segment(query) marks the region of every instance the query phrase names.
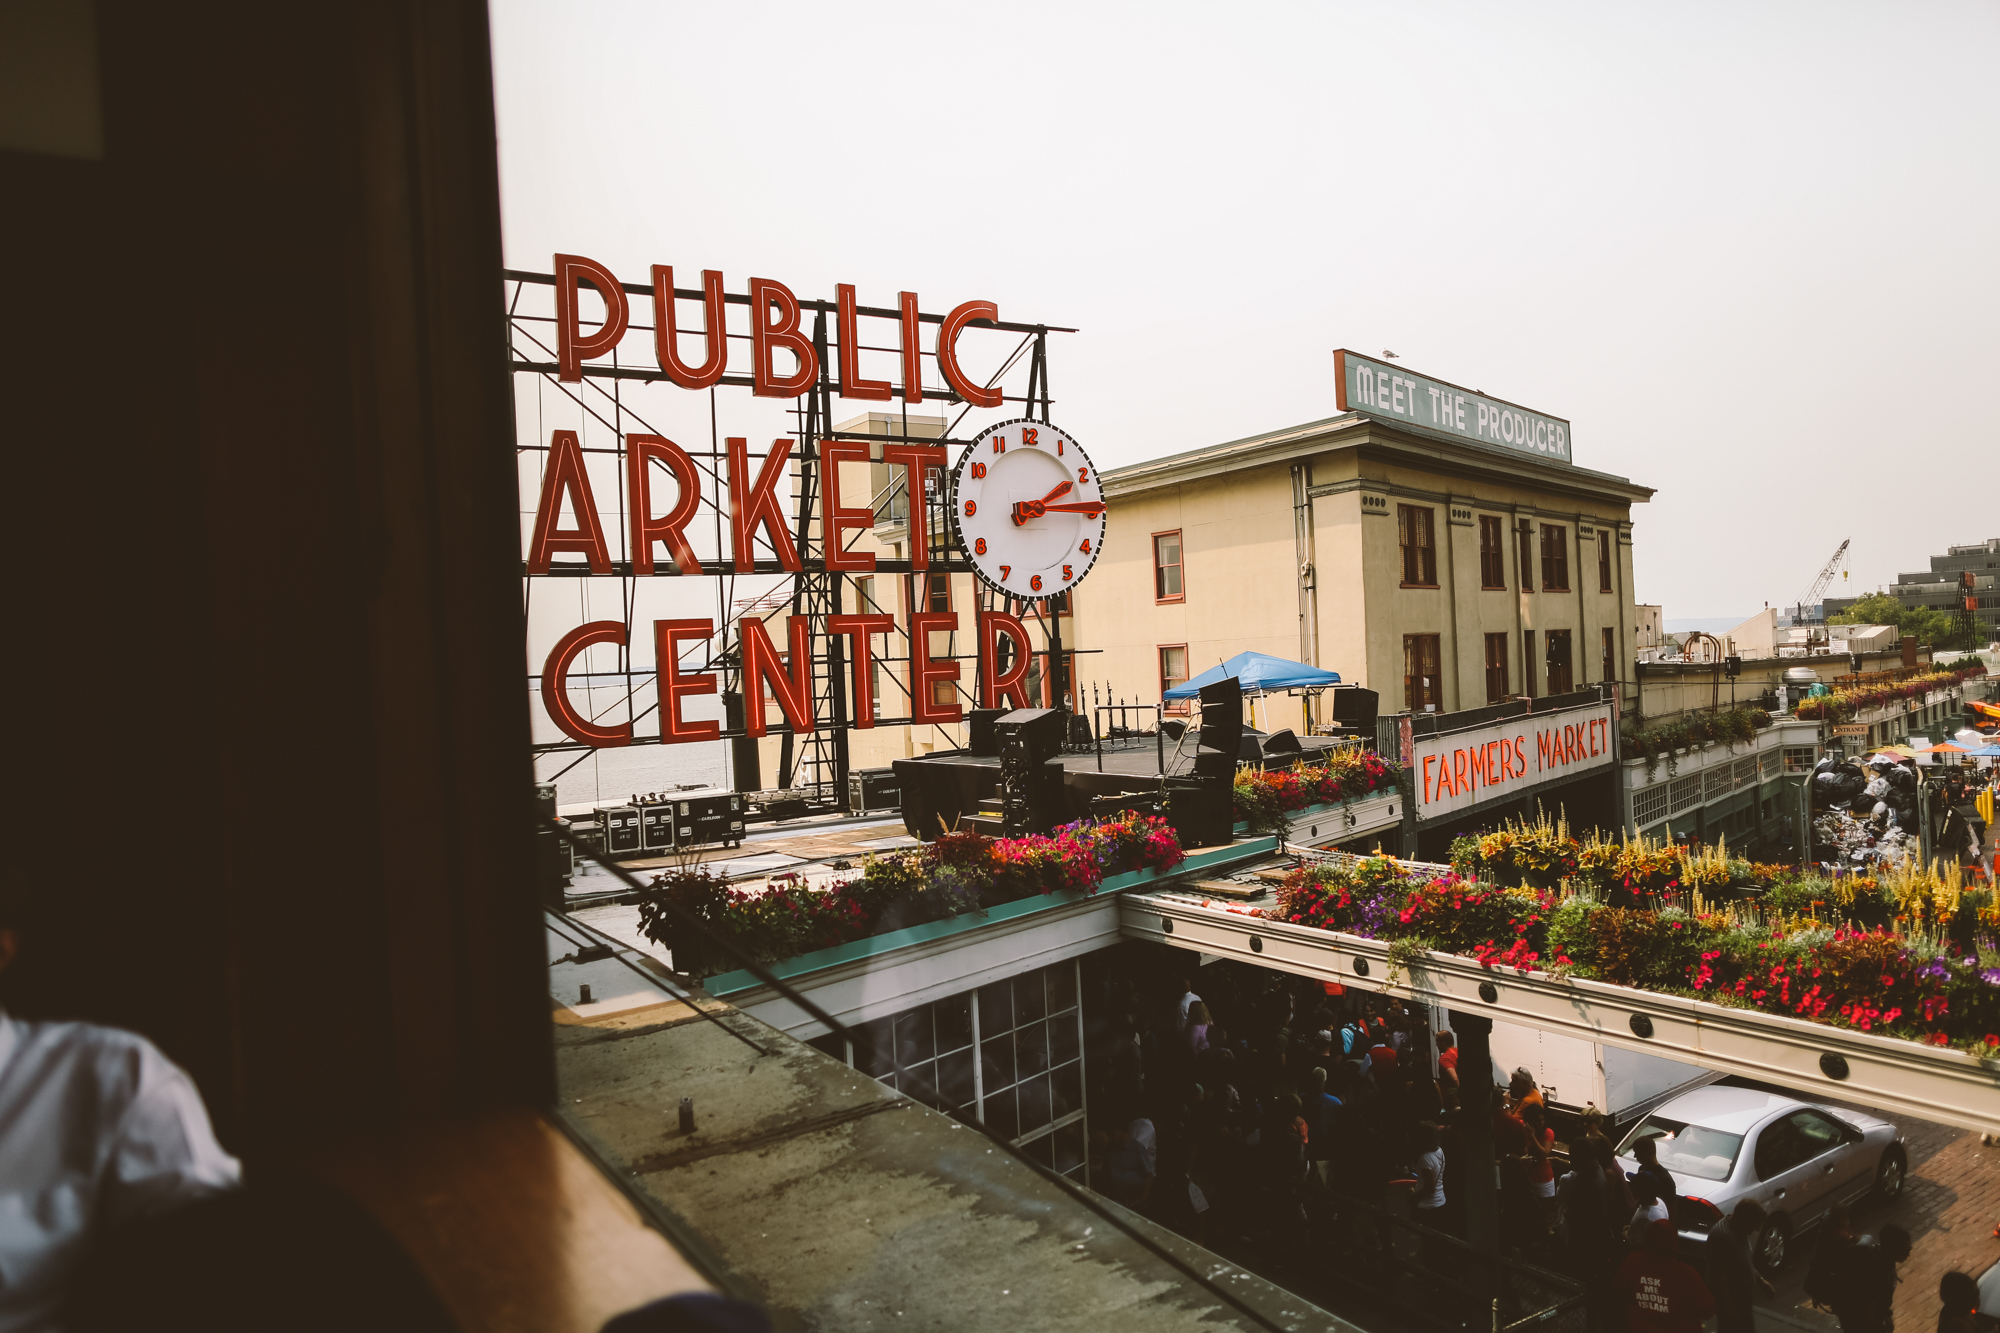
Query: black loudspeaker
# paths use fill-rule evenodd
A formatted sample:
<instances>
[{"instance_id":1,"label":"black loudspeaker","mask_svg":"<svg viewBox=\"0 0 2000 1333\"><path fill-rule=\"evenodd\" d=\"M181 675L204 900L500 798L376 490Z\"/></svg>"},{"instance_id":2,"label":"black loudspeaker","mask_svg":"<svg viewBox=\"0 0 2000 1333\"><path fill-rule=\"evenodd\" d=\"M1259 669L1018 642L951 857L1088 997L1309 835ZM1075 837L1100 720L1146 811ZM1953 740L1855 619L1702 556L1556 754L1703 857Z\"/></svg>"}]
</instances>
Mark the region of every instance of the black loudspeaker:
<instances>
[{"instance_id":1,"label":"black loudspeaker","mask_svg":"<svg viewBox=\"0 0 2000 1333\"><path fill-rule=\"evenodd\" d=\"M993 724L1000 760L1002 822L1004 831L1013 837L1028 832L1043 832L1061 821L1063 776L1059 760L1064 739L1066 714L1054 709L1022 709L1008 713Z\"/></svg>"},{"instance_id":2,"label":"black loudspeaker","mask_svg":"<svg viewBox=\"0 0 2000 1333\"><path fill-rule=\"evenodd\" d=\"M1379 700L1378 692L1355 686L1340 686L1333 689L1332 716L1335 723L1344 728L1358 730L1368 737L1373 737L1376 732Z\"/></svg>"},{"instance_id":3,"label":"black loudspeaker","mask_svg":"<svg viewBox=\"0 0 2000 1333\"><path fill-rule=\"evenodd\" d=\"M1199 747L1196 754L1194 772L1197 777L1216 777L1233 781L1243 732L1241 684L1234 678L1227 678L1200 689L1202 711Z\"/></svg>"},{"instance_id":4,"label":"black loudspeaker","mask_svg":"<svg viewBox=\"0 0 2000 1333\"><path fill-rule=\"evenodd\" d=\"M1263 740L1262 747L1264 755L1298 755L1302 753L1302 746L1295 732L1288 728L1271 734Z\"/></svg>"},{"instance_id":5,"label":"black loudspeaker","mask_svg":"<svg viewBox=\"0 0 2000 1333\"><path fill-rule=\"evenodd\" d=\"M1009 759L1038 765L1060 754L1064 736L1063 715L1056 709L1039 708L1014 710L996 719L993 724L996 749L1004 764Z\"/></svg>"},{"instance_id":6,"label":"black loudspeaker","mask_svg":"<svg viewBox=\"0 0 2000 1333\"><path fill-rule=\"evenodd\" d=\"M976 756L990 756L998 753L993 725L1002 717L1007 715L1008 709L975 709L968 712L969 734L967 753Z\"/></svg>"},{"instance_id":7,"label":"black loudspeaker","mask_svg":"<svg viewBox=\"0 0 2000 1333\"><path fill-rule=\"evenodd\" d=\"M1233 793L1231 784L1198 777L1192 780L1171 778L1167 784L1167 815L1184 849L1226 845L1233 841L1234 821Z\"/></svg>"}]
</instances>

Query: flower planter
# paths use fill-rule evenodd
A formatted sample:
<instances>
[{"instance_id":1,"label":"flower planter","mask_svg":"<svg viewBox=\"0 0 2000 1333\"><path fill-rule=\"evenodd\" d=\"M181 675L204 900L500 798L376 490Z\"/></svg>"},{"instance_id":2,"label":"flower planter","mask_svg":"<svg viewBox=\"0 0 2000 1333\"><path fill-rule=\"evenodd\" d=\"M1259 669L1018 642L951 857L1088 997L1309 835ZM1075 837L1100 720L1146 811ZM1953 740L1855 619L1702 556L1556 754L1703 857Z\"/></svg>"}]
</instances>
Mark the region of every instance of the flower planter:
<instances>
[{"instance_id":1,"label":"flower planter","mask_svg":"<svg viewBox=\"0 0 2000 1333\"><path fill-rule=\"evenodd\" d=\"M1461 955L1399 949L1384 941L1260 918L1167 896L1127 894L1119 903L1122 934L1219 955L1362 989L1395 991L1466 1014L1516 1023L1792 1086L1813 1095L1857 1101L1890 1115L1908 1115L1989 1132L2000 1129L2000 1062L1913 1041L1776 1014L1549 973L1485 966Z\"/></svg>"},{"instance_id":2,"label":"flower planter","mask_svg":"<svg viewBox=\"0 0 2000 1333\"><path fill-rule=\"evenodd\" d=\"M1239 839L1228 846L1196 850L1174 870L1164 872L1152 867L1106 877L1095 895L1073 890L1035 895L973 913L895 930L794 956L768 965L770 974L787 981L839 966L929 944L1104 895L1135 889L1159 887L1194 876L1211 874L1230 863L1270 853L1278 846L1273 837ZM750 971L740 969L709 976L704 987L711 996L722 997L763 985Z\"/></svg>"}]
</instances>

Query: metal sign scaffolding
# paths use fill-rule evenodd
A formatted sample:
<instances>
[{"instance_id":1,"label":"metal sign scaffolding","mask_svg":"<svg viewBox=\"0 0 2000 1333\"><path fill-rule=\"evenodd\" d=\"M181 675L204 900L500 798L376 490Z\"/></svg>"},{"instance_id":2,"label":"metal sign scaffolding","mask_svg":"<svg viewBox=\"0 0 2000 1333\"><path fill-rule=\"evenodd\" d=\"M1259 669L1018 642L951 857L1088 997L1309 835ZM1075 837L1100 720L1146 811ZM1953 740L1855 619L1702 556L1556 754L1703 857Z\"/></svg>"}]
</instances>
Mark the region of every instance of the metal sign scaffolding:
<instances>
[{"instance_id":1,"label":"metal sign scaffolding","mask_svg":"<svg viewBox=\"0 0 2000 1333\"><path fill-rule=\"evenodd\" d=\"M828 567L819 458L822 441L962 447L970 440L955 433L974 406L948 385L924 383L921 366L936 350L905 354L903 365L919 367L916 385L892 381L901 430L891 434L844 432L834 428L832 357L896 351L860 340L846 349L829 337L829 315L841 324L837 303L800 298L800 311L811 313L811 341L818 360L817 377L789 408L797 454L791 469L791 535L804 569L791 571L774 559L756 559L747 572L726 561L730 500L717 387L751 388L751 375L723 373L709 389L708 447L681 446L698 473L698 508L687 529L702 532L725 572L662 575L687 582L702 578L712 589L716 634L690 646L680 670L718 674L726 713L719 738L732 743L739 789L745 788L743 765L757 763L743 712L764 702L745 680L735 627L744 618L766 619L781 613L808 618L815 730L799 736L787 722L768 727L781 740L777 786L804 794L811 809L845 809L848 789L848 733L854 722L843 639L828 632L827 619L843 611L848 574ZM580 381L565 382L559 374L555 275L505 270L510 370L565 400L592 429L608 432L616 443L582 446L583 455L623 455L627 433L661 434L625 393L626 386L671 380L660 367L621 364L615 347L608 362L583 362ZM904 579L904 606L922 605L925 574L971 574L972 567L953 546L944 475L914 496L900 479L869 499L877 526L903 515L911 543L922 541L928 561L876 557L875 571ZM641 722L658 711L657 670L635 669L631 651L639 581L652 575L634 572L625 516L630 499L619 467L617 544L607 577L617 579L625 639L615 672L571 672L573 680L613 678L618 702L595 710L591 720ZM966 327L1015 333L1019 340L983 386L1001 393L1000 409L1048 422L1051 405L1047 337L1073 328L976 319ZM1064 660L1058 618L1036 602L1027 609L1043 629L1045 671L1060 699ZM960 408L941 436L912 435L908 417L911 400L947 402ZM535 757L576 755L537 774L549 782L597 752L594 746L567 737L534 743ZM523 560L524 613L532 610L541 581L594 577L588 564L557 562L538 574ZM975 701L980 654L962 651L956 633L947 652L931 658L973 662L955 687L963 702ZM899 714L884 705L876 726L914 725L907 681L894 669L883 673L905 701ZM893 667L911 662L907 625L898 621L880 664ZM538 428L517 435L517 452L548 456L552 443ZM739 598L737 579L751 575L783 576L777 588ZM860 306L856 316L904 322L906 311ZM1000 607L992 590L976 581L979 616ZM723 308L751 306L749 294L726 293ZM725 329L725 344L752 342L752 333ZM916 313L915 326L940 326L946 316ZM625 293L651 298L652 287L620 282ZM676 299L701 302L704 291L675 289ZM538 691L542 679L531 657L527 686ZM651 326L632 322L628 332L652 333ZM683 328L685 337L707 336L704 328ZM661 743L634 733L633 745Z\"/></svg>"}]
</instances>

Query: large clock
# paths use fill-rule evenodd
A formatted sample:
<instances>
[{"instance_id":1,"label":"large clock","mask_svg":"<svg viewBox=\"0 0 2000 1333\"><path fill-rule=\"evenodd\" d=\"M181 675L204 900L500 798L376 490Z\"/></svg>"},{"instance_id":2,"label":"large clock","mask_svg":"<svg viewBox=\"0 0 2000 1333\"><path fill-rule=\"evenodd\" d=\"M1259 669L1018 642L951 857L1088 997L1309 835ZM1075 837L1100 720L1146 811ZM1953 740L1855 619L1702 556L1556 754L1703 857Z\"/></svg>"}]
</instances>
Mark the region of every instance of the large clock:
<instances>
[{"instance_id":1,"label":"large clock","mask_svg":"<svg viewBox=\"0 0 2000 1333\"><path fill-rule=\"evenodd\" d=\"M1016 420L996 424L980 434L965 451L953 470L952 512L959 544L983 581L1010 599L1037 600L1053 597L1083 580L1102 550L1107 512L1097 470L1084 450L1063 431L1044 422Z\"/></svg>"}]
</instances>

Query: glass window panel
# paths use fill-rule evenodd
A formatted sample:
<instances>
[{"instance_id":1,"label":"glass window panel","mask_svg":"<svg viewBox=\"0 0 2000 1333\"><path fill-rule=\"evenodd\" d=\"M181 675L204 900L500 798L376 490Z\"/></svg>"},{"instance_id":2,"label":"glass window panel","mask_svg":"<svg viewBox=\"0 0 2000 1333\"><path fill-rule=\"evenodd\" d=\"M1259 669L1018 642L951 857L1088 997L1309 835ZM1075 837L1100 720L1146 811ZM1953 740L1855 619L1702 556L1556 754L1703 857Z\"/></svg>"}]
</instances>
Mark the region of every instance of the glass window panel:
<instances>
[{"instance_id":1,"label":"glass window panel","mask_svg":"<svg viewBox=\"0 0 2000 1333\"><path fill-rule=\"evenodd\" d=\"M1077 1006L1076 973L1073 964L1061 964L1045 969L1048 1000L1048 1011L1051 1016L1065 1010L1073 1009Z\"/></svg>"},{"instance_id":2,"label":"glass window panel","mask_svg":"<svg viewBox=\"0 0 2000 1333\"><path fill-rule=\"evenodd\" d=\"M1046 1024L1037 1023L1023 1028L1016 1033L1016 1048L1019 1073L1022 1078L1045 1072L1050 1067L1049 1048Z\"/></svg>"},{"instance_id":3,"label":"glass window panel","mask_svg":"<svg viewBox=\"0 0 2000 1333\"><path fill-rule=\"evenodd\" d=\"M1052 1117L1058 1119L1084 1107L1081 1063L1072 1062L1058 1067L1052 1074Z\"/></svg>"},{"instance_id":4,"label":"glass window panel","mask_svg":"<svg viewBox=\"0 0 2000 1333\"><path fill-rule=\"evenodd\" d=\"M823 1036L810 1039L807 1044L839 1061L845 1063L845 1038L839 1033L830 1033Z\"/></svg>"},{"instance_id":5,"label":"glass window panel","mask_svg":"<svg viewBox=\"0 0 2000 1333\"><path fill-rule=\"evenodd\" d=\"M983 1036L1006 1032L1014 1026L1011 987L1004 981L981 987L978 992L980 1015L980 1029Z\"/></svg>"},{"instance_id":6,"label":"glass window panel","mask_svg":"<svg viewBox=\"0 0 2000 1333\"><path fill-rule=\"evenodd\" d=\"M1017 1025L1024 1026L1042 1019L1046 1013L1043 976L1040 970L1014 978L1015 1018Z\"/></svg>"},{"instance_id":7,"label":"glass window panel","mask_svg":"<svg viewBox=\"0 0 2000 1333\"><path fill-rule=\"evenodd\" d=\"M895 1028L899 1055L903 1064L912 1065L932 1059L936 1053L932 1038L932 1021L929 1006L924 1006L896 1017Z\"/></svg>"},{"instance_id":8,"label":"glass window panel","mask_svg":"<svg viewBox=\"0 0 2000 1333\"><path fill-rule=\"evenodd\" d=\"M1053 1154L1054 1146L1052 1134L1043 1136L1020 1145L1024 1154L1032 1160L1045 1167L1052 1167L1054 1161Z\"/></svg>"},{"instance_id":9,"label":"glass window panel","mask_svg":"<svg viewBox=\"0 0 2000 1333\"><path fill-rule=\"evenodd\" d=\"M962 994L936 1002L933 1006L938 1051L949 1051L969 1046L971 1041L970 994Z\"/></svg>"},{"instance_id":10,"label":"glass window panel","mask_svg":"<svg viewBox=\"0 0 2000 1333\"><path fill-rule=\"evenodd\" d=\"M1079 1037L1075 1013L1072 1011L1049 1020L1050 1065L1058 1065L1077 1059L1079 1055Z\"/></svg>"},{"instance_id":11,"label":"glass window panel","mask_svg":"<svg viewBox=\"0 0 2000 1333\"><path fill-rule=\"evenodd\" d=\"M928 1062L911 1068L907 1068L899 1081L902 1089L908 1096L928 1106L936 1107L940 1105L935 1080L935 1064Z\"/></svg>"},{"instance_id":12,"label":"glass window panel","mask_svg":"<svg viewBox=\"0 0 2000 1333\"><path fill-rule=\"evenodd\" d=\"M988 1094L1012 1084L1015 1080L1014 1036L1010 1032L991 1038L982 1037L981 1048L984 1084Z\"/></svg>"},{"instance_id":13,"label":"glass window panel","mask_svg":"<svg viewBox=\"0 0 2000 1333\"><path fill-rule=\"evenodd\" d=\"M1085 1160L1086 1139L1084 1122L1079 1120L1055 1131L1049 1137L1053 1146L1053 1165L1055 1170L1066 1175L1082 1166Z\"/></svg>"},{"instance_id":14,"label":"glass window panel","mask_svg":"<svg viewBox=\"0 0 2000 1333\"><path fill-rule=\"evenodd\" d=\"M989 1090L985 1097L985 1125L1001 1138L1011 1140L1019 1135L1015 1092L1010 1088L997 1094Z\"/></svg>"},{"instance_id":15,"label":"glass window panel","mask_svg":"<svg viewBox=\"0 0 2000 1333\"><path fill-rule=\"evenodd\" d=\"M969 1048L946 1054L938 1059L937 1066L940 1090L945 1100L952 1106L965 1106L971 1104L974 1098L973 1058Z\"/></svg>"},{"instance_id":16,"label":"glass window panel","mask_svg":"<svg viewBox=\"0 0 2000 1333\"><path fill-rule=\"evenodd\" d=\"M854 1029L854 1066L872 1077L879 1077L892 1072L894 1067L893 1024L892 1019L883 1019L863 1024Z\"/></svg>"},{"instance_id":17,"label":"glass window panel","mask_svg":"<svg viewBox=\"0 0 2000 1333\"><path fill-rule=\"evenodd\" d=\"M1029 1133L1042 1128L1049 1124L1053 1117L1051 1111L1051 1085L1049 1076L1044 1074L1019 1083L1018 1089L1020 1124L1020 1132Z\"/></svg>"}]
</instances>

